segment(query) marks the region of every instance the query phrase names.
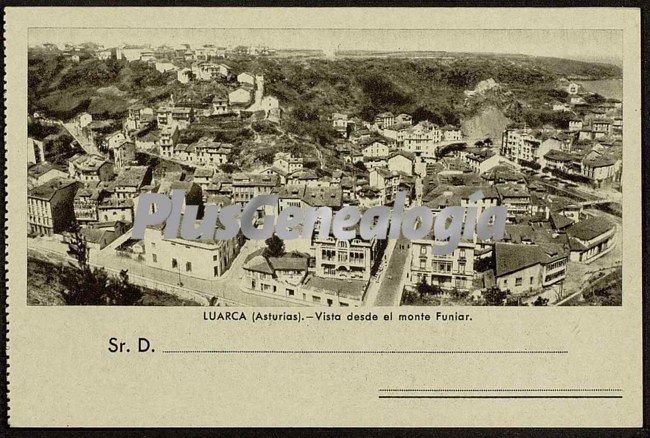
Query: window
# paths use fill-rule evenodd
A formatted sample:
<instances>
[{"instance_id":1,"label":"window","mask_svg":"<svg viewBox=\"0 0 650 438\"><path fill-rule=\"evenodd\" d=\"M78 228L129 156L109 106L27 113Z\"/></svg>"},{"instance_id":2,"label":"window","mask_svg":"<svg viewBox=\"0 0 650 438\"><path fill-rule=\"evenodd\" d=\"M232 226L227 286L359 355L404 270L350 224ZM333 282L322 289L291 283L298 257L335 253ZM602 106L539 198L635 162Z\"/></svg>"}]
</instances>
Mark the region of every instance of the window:
<instances>
[{"instance_id":1,"label":"window","mask_svg":"<svg viewBox=\"0 0 650 438\"><path fill-rule=\"evenodd\" d=\"M327 299L327 305L331 307L333 303L333 300L331 299Z\"/></svg>"},{"instance_id":2,"label":"window","mask_svg":"<svg viewBox=\"0 0 650 438\"><path fill-rule=\"evenodd\" d=\"M187 262L186 265L186 270L187 272L191 272L192 270L192 266L191 262Z\"/></svg>"},{"instance_id":3,"label":"window","mask_svg":"<svg viewBox=\"0 0 650 438\"><path fill-rule=\"evenodd\" d=\"M427 251L427 248L425 246L421 246L420 249L420 254L422 255L426 255Z\"/></svg>"},{"instance_id":4,"label":"window","mask_svg":"<svg viewBox=\"0 0 650 438\"><path fill-rule=\"evenodd\" d=\"M530 279L530 284L532 285L534 281L534 277L531 276Z\"/></svg>"},{"instance_id":5,"label":"window","mask_svg":"<svg viewBox=\"0 0 650 438\"><path fill-rule=\"evenodd\" d=\"M213 256L213 261L218 261L218 255L216 254L214 255Z\"/></svg>"},{"instance_id":6,"label":"window","mask_svg":"<svg viewBox=\"0 0 650 438\"><path fill-rule=\"evenodd\" d=\"M178 262L174 257L172 260L172 268L177 268L178 266Z\"/></svg>"},{"instance_id":7,"label":"window","mask_svg":"<svg viewBox=\"0 0 650 438\"><path fill-rule=\"evenodd\" d=\"M213 272L214 276L219 276L219 266L214 266L213 268Z\"/></svg>"},{"instance_id":8,"label":"window","mask_svg":"<svg viewBox=\"0 0 650 438\"><path fill-rule=\"evenodd\" d=\"M295 295L295 291L292 289L287 289L287 292L288 296L293 296Z\"/></svg>"},{"instance_id":9,"label":"window","mask_svg":"<svg viewBox=\"0 0 650 438\"><path fill-rule=\"evenodd\" d=\"M313 302L319 303L321 302L321 298L318 296L313 296L312 299Z\"/></svg>"},{"instance_id":10,"label":"window","mask_svg":"<svg viewBox=\"0 0 650 438\"><path fill-rule=\"evenodd\" d=\"M523 281L522 282L522 277L517 277L515 281L515 286L521 286Z\"/></svg>"},{"instance_id":11,"label":"window","mask_svg":"<svg viewBox=\"0 0 650 438\"><path fill-rule=\"evenodd\" d=\"M155 264L157 261L157 254L152 254L152 260Z\"/></svg>"}]
</instances>

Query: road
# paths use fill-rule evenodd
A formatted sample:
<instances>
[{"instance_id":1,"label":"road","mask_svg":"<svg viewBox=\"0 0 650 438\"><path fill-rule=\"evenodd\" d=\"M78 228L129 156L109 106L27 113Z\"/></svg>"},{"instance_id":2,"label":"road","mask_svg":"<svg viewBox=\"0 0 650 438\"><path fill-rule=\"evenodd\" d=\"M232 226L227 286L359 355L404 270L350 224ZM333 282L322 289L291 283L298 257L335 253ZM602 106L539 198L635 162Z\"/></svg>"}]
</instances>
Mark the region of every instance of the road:
<instances>
[{"instance_id":1,"label":"road","mask_svg":"<svg viewBox=\"0 0 650 438\"><path fill-rule=\"evenodd\" d=\"M387 266L384 273L383 279L379 285L379 289L375 303L376 306L398 306L400 303L404 284L404 280L407 269L406 264L409 252L410 244L407 239L400 235L396 242Z\"/></svg>"},{"instance_id":2,"label":"road","mask_svg":"<svg viewBox=\"0 0 650 438\"><path fill-rule=\"evenodd\" d=\"M90 260L91 265L104 268L113 272L118 272L123 269L127 269L131 278L138 280L137 284L170 293L186 299L193 296L196 301L206 304L212 297L217 297L222 304L236 306L269 307L277 307L288 306L287 301L277 298L248 293L240 289L240 282L243 275L242 265L249 254L258 249L264 242L252 241L247 241L229 269L222 277L209 280L198 279L174 272L148 266L141 262L130 258L116 255L113 244L100 251L91 251ZM55 254L61 259L71 260L65 253L66 248L63 244L42 238L28 238L28 249L50 257ZM122 242L129 237L121 237Z\"/></svg>"},{"instance_id":3,"label":"road","mask_svg":"<svg viewBox=\"0 0 650 438\"><path fill-rule=\"evenodd\" d=\"M77 126L74 122L64 123L60 122L63 127L67 130L85 152L86 154L97 155L103 156L99 149L91 143Z\"/></svg>"}]
</instances>

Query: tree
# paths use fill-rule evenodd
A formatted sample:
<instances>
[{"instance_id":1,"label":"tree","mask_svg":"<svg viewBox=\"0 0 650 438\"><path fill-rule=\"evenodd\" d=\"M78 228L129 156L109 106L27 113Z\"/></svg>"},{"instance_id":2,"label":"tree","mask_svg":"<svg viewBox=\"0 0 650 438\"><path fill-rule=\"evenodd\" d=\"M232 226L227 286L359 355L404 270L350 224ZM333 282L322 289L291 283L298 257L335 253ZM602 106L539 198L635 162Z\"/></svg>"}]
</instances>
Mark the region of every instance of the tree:
<instances>
[{"instance_id":1,"label":"tree","mask_svg":"<svg viewBox=\"0 0 650 438\"><path fill-rule=\"evenodd\" d=\"M417 291L422 299L425 296L433 295L437 295L441 293L441 289L437 286L431 285L427 283L425 278L423 277L420 281L417 286Z\"/></svg>"},{"instance_id":2,"label":"tree","mask_svg":"<svg viewBox=\"0 0 650 438\"><path fill-rule=\"evenodd\" d=\"M275 234L265 241L267 247L265 248L263 253L264 257L282 257L285 253L285 246L283 240L278 237L279 236L275 235Z\"/></svg>"},{"instance_id":3,"label":"tree","mask_svg":"<svg viewBox=\"0 0 650 438\"><path fill-rule=\"evenodd\" d=\"M505 291L500 290L496 285L492 287L487 289L483 292L483 296L486 305L491 306L502 306L508 295L509 294Z\"/></svg>"},{"instance_id":4,"label":"tree","mask_svg":"<svg viewBox=\"0 0 650 438\"><path fill-rule=\"evenodd\" d=\"M418 294L414 291L409 290L405 290L402 296L401 300L401 304L404 305L412 305L416 303L418 299Z\"/></svg>"},{"instance_id":5,"label":"tree","mask_svg":"<svg viewBox=\"0 0 650 438\"><path fill-rule=\"evenodd\" d=\"M76 260L68 266L62 266L60 272L60 279L64 289L62 294L66 304L73 305L133 305L139 303L142 297L142 293L140 288L129 283L127 270L121 270L118 279L110 277L104 269L91 267L88 260L89 252L87 243L76 222L67 237L68 254Z\"/></svg>"},{"instance_id":6,"label":"tree","mask_svg":"<svg viewBox=\"0 0 650 438\"><path fill-rule=\"evenodd\" d=\"M542 296L538 296L536 300L531 304L534 306L545 306L548 304L549 300L548 298L543 298Z\"/></svg>"}]
</instances>

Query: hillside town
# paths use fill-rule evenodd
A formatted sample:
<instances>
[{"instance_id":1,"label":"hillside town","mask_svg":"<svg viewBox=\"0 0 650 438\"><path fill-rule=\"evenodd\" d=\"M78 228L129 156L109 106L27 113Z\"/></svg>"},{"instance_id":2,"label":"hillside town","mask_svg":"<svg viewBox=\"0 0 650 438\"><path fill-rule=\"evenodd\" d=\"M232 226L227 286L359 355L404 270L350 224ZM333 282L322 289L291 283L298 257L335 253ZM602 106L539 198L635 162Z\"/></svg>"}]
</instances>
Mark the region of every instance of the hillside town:
<instances>
[{"instance_id":1,"label":"hillside town","mask_svg":"<svg viewBox=\"0 0 650 438\"><path fill-rule=\"evenodd\" d=\"M597 98L572 78L562 77L552 83L558 97L545 109L568 121L564 128L546 124L509 123L498 136L477 135L463 126L381 109L372 117L342 110L314 118L332 138L298 129L286 117L296 110L269 90L267 72L238 69L238 59L275 56L272 48L255 46L147 47L56 46L44 44L38 50L74 65L88 59L103 63L117 61L158 72L167 80L165 92L155 96L120 95L131 102L121 117L109 117L87 109L63 118L40 110L28 114L27 162L28 192L28 267L36 260L57 265L70 262L68 250L71 232L80 232L89 249L89 263L115 275L126 269L133 284L204 305L235 306L321 306L342 307L418 305L620 305L622 245L621 241L623 152L623 103L615 98ZM161 226L149 226L142 241L130 237L139 195L146 193L170 194L175 190L185 191L185 205L225 207L271 193L279 197L272 211L260 211L259 220L290 207L329 207L335 212L346 206L356 206L363 211L376 206L393 206L398 191L407 192L407 206L427 206L434 214L449 206L476 207L479 213L492 206L507 206L508 217L503 241L463 240L451 254L435 256L433 235L413 242L403 238L380 240L322 238L260 241L248 240L241 234L229 240L164 239ZM507 94L505 87L490 77L467 89L462 97L471 103L495 93ZM484 197L476 202L470 195L480 190Z\"/></svg>"}]
</instances>

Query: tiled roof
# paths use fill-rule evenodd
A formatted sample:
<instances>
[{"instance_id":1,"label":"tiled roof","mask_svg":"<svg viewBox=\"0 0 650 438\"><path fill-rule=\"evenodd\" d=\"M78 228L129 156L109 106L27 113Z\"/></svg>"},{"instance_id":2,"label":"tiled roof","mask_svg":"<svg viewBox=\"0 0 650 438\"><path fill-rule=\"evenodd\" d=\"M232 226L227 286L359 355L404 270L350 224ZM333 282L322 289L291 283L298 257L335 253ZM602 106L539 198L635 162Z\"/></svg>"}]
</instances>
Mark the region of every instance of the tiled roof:
<instances>
[{"instance_id":1,"label":"tiled roof","mask_svg":"<svg viewBox=\"0 0 650 438\"><path fill-rule=\"evenodd\" d=\"M34 188L29 191L29 197L50 201L57 191L68 187L71 185L76 184L76 181L63 178L55 178L49 181L48 181L41 185Z\"/></svg>"},{"instance_id":2,"label":"tiled roof","mask_svg":"<svg viewBox=\"0 0 650 438\"><path fill-rule=\"evenodd\" d=\"M548 263L549 257L538 245L524 244L496 243L494 247L495 269L495 274L497 278L538 264Z\"/></svg>"},{"instance_id":3,"label":"tiled roof","mask_svg":"<svg viewBox=\"0 0 650 438\"><path fill-rule=\"evenodd\" d=\"M614 226L609 220L603 217L593 217L577 222L567 229L567 234L572 237L585 241L594 239L610 231Z\"/></svg>"},{"instance_id":4,"label":"tiled roof","mask_svg":"<svg viewBox=\"0 0 650 438\"><path fill-rule=\"evenodd\" d=\"M120 173L117 177L115 181L115 186L137 187L141 186L147 174L149 167L147 166L130 166L128 167L124 167Z\"/></svg>"}]
</instances>

